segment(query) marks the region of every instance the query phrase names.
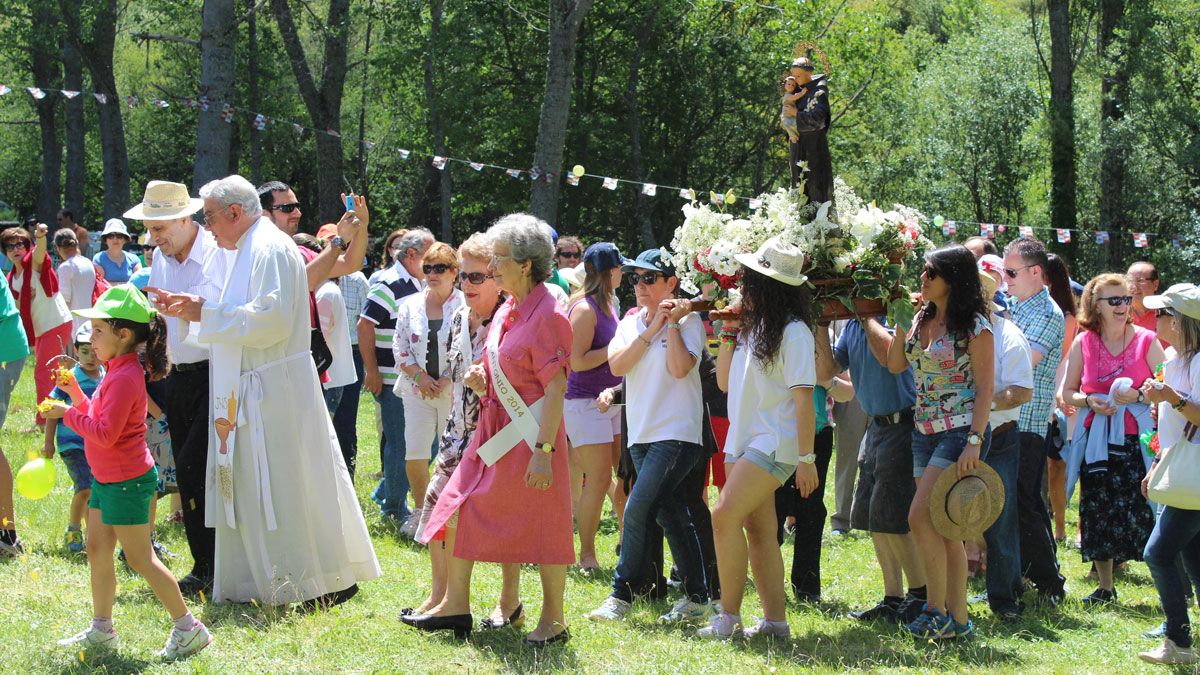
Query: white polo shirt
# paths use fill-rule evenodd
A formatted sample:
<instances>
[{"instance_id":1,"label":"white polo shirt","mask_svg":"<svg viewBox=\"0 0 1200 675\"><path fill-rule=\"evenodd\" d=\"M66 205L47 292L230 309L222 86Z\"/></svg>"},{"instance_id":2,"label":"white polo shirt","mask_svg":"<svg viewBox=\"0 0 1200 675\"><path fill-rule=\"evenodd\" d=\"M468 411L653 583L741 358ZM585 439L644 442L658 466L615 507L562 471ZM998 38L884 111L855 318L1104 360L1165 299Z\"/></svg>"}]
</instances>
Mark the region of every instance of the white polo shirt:
<instances>
[{"instance_id":1,"label":"white polo shirt","mask_svg":"<svg viewBox=\"0 0 1200 675\"><path fill-rule=\"evenodd\" d=\"M995 339L994 358L994 392L998 393L1009 386L1018 386L1032 390L1034 386L1030 345L1016 324L993 313L992 318L993 335ZM993 429L1010 421L1018 421L1022 405L1006 410L993 410L989 416L989 421Z\"/></svg>"},{"instance_id":2,"label":"white polo shirt","mask_svg":"<svg viewBox=\"0 0 1200 675\"><path fill-rule=\"evenodd\" d=\"M799 460L798 435L795 404L792 399L792 390L799 387L814 388L816 383L814 338L808 326L800 321L794 321L785 327L779 351L772 363L763 364L753 356L753 341L743 333L736 345L730 368L728 396L730 417L730 427L725 450L727 462L732 462L747 449L753 449L783 464L797 464Z\"/></svg>"},{"instance_id":3,"label":"white polo shirt","mask_svg":"<svg viewBox=\"0 0 1200 675\"><path fill-rule=\"evenodd\" d=\"M706 348L706 334L698 314L690 313L680 323L681 337L688 352L698 358L685 378L676 378L667 370L667 332L672 329L664 326L651 340L641 359L625 376L625 409L629 444L642 444L670 440L701 444L702 438L703 397L698 367L700 351ZM644 310L621 320L608 347L609 354L629 346L645 331Z\"/></svg>"}]
</instances>

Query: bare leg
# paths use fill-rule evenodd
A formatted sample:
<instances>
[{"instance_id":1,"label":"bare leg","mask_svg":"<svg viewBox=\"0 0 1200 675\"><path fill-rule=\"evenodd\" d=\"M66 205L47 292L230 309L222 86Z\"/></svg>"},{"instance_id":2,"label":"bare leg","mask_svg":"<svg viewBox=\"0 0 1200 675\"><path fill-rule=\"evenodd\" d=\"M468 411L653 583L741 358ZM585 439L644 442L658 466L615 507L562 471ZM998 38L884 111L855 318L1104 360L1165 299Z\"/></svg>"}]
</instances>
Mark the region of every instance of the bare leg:
<instances>
[{"instance_id":1,"label":"bare leg","mask_svg":"<svg viewBox=\"0 0 1200 675\"><path fill-rule=\"evenodd\" d=\"M872 541L874 545L877 560L879 563L882 574L884 587L884 595L890 597L904 597L904 592L901 563L893 551L893 544L889 538L901 535L892 535L881 533L872 533Z\"/></svg>"},{"instance_id":2,"label":"bare leg","mask_svg":"<svg viewBox=\"0 0 1200 675\"><path fill-rule=\"evenodd\" d=\"M1111 592L1114 588L1113 569L1113 559L1101 560L1094 561L1100 588Z\"/></svg>"},{"instance_id":3,"label":"bare leg","mask_svg":"<svg viewBox=\"0 0 1200 675\"><path fill-rule=\"evenodd\" d=\"M620 466L621 449L622 445L621 436L615 436L611 445L612 453L612 464L614 476L608 495L618 522L618 542L623 531L623 520L625 507L628 497L623 481L615 477L615 468Z\"/></svg>"},{"instance_id":4,"label":"bare leg","mask_svg":"<svg viewBox=\"0 0 1200 675\"><path fill-rule=\"evenodd\" d=\"M153 526L149 523L144 525L114 526L117 540L121 543L129 567L142 576L151 587L158 599L168 611L172 619L183 617L188 611L174 576L153 553L150 536Z\"/></svg>"},{"instance_id":5,"label":"bare leg","mask_svg":"<svg viewBox=\"0 0 1200 675\"><path fill-rule=\"evenodd\" d=\"M769 473L747 461L739 461L729 470L727 480L712 514L715 545L722 592L722 608L729 614L740 615L746 582L748 557L748 547L743 525L751 514L766 502L771 502L773 512L773 495L779 484ZM779 573L779 583L782 590L782 572Z\"/></svg>"},{"instance_id":6,"label":"bare leg","mask_svg":"<svg viewBox=\"0 0 1200 675\"><path fill-rule=\"evenodd\" d=\"M579 504L581 498L583 485L585 479L583 467L579 461L578 454L575 447L568 443L568 458L569 462L572 514L578 514Z\"/></svg>"},{"instance_id":7,"label":"bare leg","mask_svg":"<svg viewBox=\"0 0 1200 675\"><path fill-rule=\"evenodd\" d=\"M429 460L425 459L407 460L405 466L410 486L410 492L413 496L415 506L413 512L418 512L422 509L425 495L429 481Z\"/></svg>"},{"instance_id":8,"label":"bare leg","mask_svg":"<svg viewBox=\"0 0 1200 675\"><path fill-rule=\"evenodd\" d=\"M98 618L111 618L116 586L114 555L117 540L114 528L103 524L101 520L101 512L97 509L90 509L88 513L88 535L86 546L91 582L91 587L93 602L93 615Z\"/></svg>"},{"instance_id":9,"label":"bare leg","mask_svg":"<svg viewBox=\"0 0 1200 675\"><path fill-rule=\"evenodd\" d=\"M520 604L520 578L521 566L517 563L501 563L502 577L502 588L498 603L489 616L496 624L501 624L510 617Z\"/></svg>"},{"instance_id":10,"label":"bare leg","mask_svg":"<svg viewBox=\"0 0 1200 675\"><path fill-rule=\"evenodd\" d=\"M763 617L769 621L786 621L786 600L784 582L784 566L777 538L777 524L774 501L772 493L766 492L767 497L746 519L744 523L747 535L749 560L754 576L754 582L762 605ZM770 474L763 473L774 482Z\"/></svg>"},{"instance_id":11,"label":"bare leg","mask_svg":"<svg viewBox=\"0 0 1200 675\"><path fill-rule=\"evenodd\" d=\"M0 451L0 529L7 530L16 530L15 518L13 502L13 476L6 456Z\"/></svg>"},{"instance_id":12,"label":"bare leg","mask_svg":"<svg viewBox=\"0 0 1200 675\"><path fill-rule=\"evenodd\" d=\"M1066 463L1062 460L1047 459L1047 480L1049 496L1054 522L1054 536L1056 540L1061 541L1065 539L1066 483Z\"/></svg>"},{"instance_id":13,"label":"bare leg","mask_svg":"<svg viewBox=\"0 0 1200 675\"><path fill-rule=\"evenodd\" d=\"M886 535L891 545L893 556L899 561L909 588L918 588L927 585L927 577L922 557L919 555L915 538L911 533L900 535Z\"/></svg>"},{"instance_id":14,"label":"bare leg","mask_svg":"<svg viewBox=\"0 0 1200 675\"><path fill-rule=\"evenodd\" d=\"M540 565L539 569L541 578L543 595L543 604L537 627L526 637L531 640L545 640L558 634L567 629L565 620L564 607L564 600L567 570L567 565Z\"/></svg>"},{"instance_id":15,"label":"bare leg","mask_svg":"<svg viewBox=\"0 0 1200 675\"><path fill-rule=\"evenodd\" d=\"M430 555L431 569L431 585L428 597L418 606L413 611L417 614L422 614L437 606L442 601L446 594L449 555L447 541L431 541L428 547ZM446 532L454 532L449 528Z\"/></svg>"},{"instance_id":16,"label":"bare leg","mask_svg":"<svg viewBox=\"0 0 1200 675\"><path fill-rule=\"evenodd\" d=\"M448 616L466 614L470 614L470 587L474 561L462 559L450 554L448 564L447 586L445 596L429 613L438 616ZM448 541L447 551L453 551Z\"/></svg>"},{"instance_id":17,"label":"bare leg","mask_svg":"<svg viewBox=\"0 0 1200 675\"><path fill-rule=\"evenodd\" d=\"M74 527L80 527L87 515L88 507L88 502L90 498L91 490L87 489L74 495L70 506L69 517L69 524Z\"/></svg>"},{"instance_id":18,"label":"bare leg","mask_svg":"<svg viewBox=\"0 0 1200 675\"><path fill-rule=\"evenodd\" d=\"M587 477L587 481L583 486L578 508L576 512L580 545L579 566L585 569L598 569L599 565L595 547L596 536L606 493L611 483L612 468L611 461L611 449L609 444L580 445L572 449L573 455Z\"/></svg>"},{"instance_id":19,"label":"bare leg","mask_svg":"<svg viewBox=\"0 0 1200 675\"><path fill-rule=\"evenodd\" d=\"M927 575L927 601L930 607L946 611L947 567L947 553L943 537L934 530L931 520L929 498L935 481L942 470L929 465L919 480L916 493L909 512L909 521L913 536ZM965 565L965 553L963 559Z\"/></svg>"},{"instance_id":20,"label":"bare leg","mask_svg":"<svg viewBox=\"0 0 1200 675\"><path fill-rule=\"evenodd\" d=\"M942 538L946 564L946 605L949 611L959 623L968 623L968 608L966 596L967 572L967 562L965 548L962 541Z\"/></svg>"}]
</instances>

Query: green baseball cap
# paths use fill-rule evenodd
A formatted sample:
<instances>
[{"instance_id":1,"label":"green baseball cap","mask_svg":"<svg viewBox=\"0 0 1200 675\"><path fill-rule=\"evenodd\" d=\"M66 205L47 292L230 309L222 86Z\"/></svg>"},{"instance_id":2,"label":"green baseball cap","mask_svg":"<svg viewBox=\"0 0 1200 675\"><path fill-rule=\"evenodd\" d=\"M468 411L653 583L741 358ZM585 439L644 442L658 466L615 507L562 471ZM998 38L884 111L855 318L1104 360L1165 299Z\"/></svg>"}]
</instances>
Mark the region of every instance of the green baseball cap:
<instances>
[{"instance_id":1,"label":"green baseball cap","mask_svg":"<svg viewBox=\"0 0 1200 675\"><path fill-rule=\"evenodd\" d=\"M102 294L91 309L74 310L73 314L84 318L105 320L114 319L121 319L141 323L150 323L156 313L144 294L131 284L119 284L111 287Z\"/></svg>"}]
</instances>

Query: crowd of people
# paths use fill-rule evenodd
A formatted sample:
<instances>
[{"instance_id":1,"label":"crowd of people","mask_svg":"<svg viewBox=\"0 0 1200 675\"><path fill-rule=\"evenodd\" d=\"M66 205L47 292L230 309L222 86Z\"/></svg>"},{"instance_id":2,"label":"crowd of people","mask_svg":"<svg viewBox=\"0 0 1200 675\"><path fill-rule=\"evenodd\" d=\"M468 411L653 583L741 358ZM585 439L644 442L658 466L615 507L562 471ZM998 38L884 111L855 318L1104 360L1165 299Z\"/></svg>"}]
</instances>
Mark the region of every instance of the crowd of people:
<instances>
[{"instance_id":1,"label":"crowd of people","mask_svg":"<svg viewBox=\"0 0 1200 675\"><path fill-rule=\"evenodd\" d=\"M29 357L39 410L29 431L44 434L43 454L62 459L74 490L63 546L88 557L93 591L92 625L59 643L70 648L113 648L114 550L147 581L174 622L163 657L184 658L213 642L184 599L326 608L348 601L381 572L355 491L359 404L374 401L381 467L371 496L385 522L429 548L429 592L398 618L416 629L456 634L525 624L520 565L538 565L543 599L526 645L542 647L570 639L565 592L570 565L589 575L601 570L595 540L607 499L619 527L612 593L586 619L620 622L640 599L679 596L661 622L695 625L701 638L788 637L787 588L804 604L822 600L821 547L827 519L835 537L854 529L871 533L883 599L850 615L859 621L899 623L920 640L955 640L975 634L971 605L985 603L1002 623L1020 619L1029 589L1044 606L1058 607L1068 596L1058 557L1069 542L1093 565L1097 589L1080 599L1088 607L1118 602L1113 569L1145 559L1161 596L1166 621L1147 635L1163 642L1138 656L1154 663L1194 663L1186 605L1200 566L1200 512L1148 500L1154 463L1189 444L1200 418L1199 371L1191 361L1200 346L1200 289L1185 283L1166 288L1147 261L1076 285L1066 262L1029 237L999 249L985 237L943 246L924 255L917 317L907 334L875 316L829 322L806 289L804 252L777 238L741 256L740 302L734 311L711 316L682 294L671 259L655 248L628 259L612 242L582 243L528 214L510 214L454 248L425 229L397 230L383 238L384 265L364 275L370 215L365 198L349 195L346 214L312 236L299 232L301 201L289 185L230 176L207 184L193 198L183 184L152 180L141 203L106 223L94 258L74 224L0 231L0 244L11 266L0 293L0 424ZM194 566L176 581L152 535L157 499L172 492ZM500 563L504 584L489 615L476 623L470 599L476 562ZM23 552L13 511L11 469L0 463L0 556ZM762 618L743 619L743 595L752 572ZM1067 539L1065 509L1078 486L1079 539ZM133 254L127 220L143 224L142 257ZM968 577L986 575L986 595L968 598ZM835 511L827 514L824 498L832 466ZM636 305L623 309L617 291L628 284ZM794 535L790 574L779 545ZM1156 429L1159 452L1143 451L1143 438Z\"/></svg>"}]
</instances>

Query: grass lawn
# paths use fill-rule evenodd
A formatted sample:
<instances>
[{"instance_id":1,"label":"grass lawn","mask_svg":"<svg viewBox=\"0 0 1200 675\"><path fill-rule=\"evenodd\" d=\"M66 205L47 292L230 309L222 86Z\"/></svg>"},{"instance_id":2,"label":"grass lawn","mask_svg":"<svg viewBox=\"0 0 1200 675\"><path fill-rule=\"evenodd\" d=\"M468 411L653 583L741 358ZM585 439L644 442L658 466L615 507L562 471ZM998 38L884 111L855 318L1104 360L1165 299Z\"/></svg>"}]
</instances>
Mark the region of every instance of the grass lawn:
<instances>
[{"instance_id":1,"label":"grass lawn","mask_svg":"<svg viewBox=\"0 0 1200 675\"><path fill-rule=\"evenodd\" d=\"M1086 612L1077 602L1094 588L1076 550L1060 553L1069 579L1067 604L1058 610L1032 607L1022 622L1012 625L995 622L985 606L975 606L978 637L962 644L919 644L892 625L865 625L844 617L847 611L872 605L883 593L869 537L827 538L823 553L824 602L817 607L788 603L793 640L711 643L695 638L690 631L657 626L655 618L669 607L670 602L639 603L631 620L615 625L589 623L582 615L599 605L609 592L615 561L615 522L610 516L603 522L599 548L605 573L590 579L572 573L567 586L567 609L573 640L540 653L522 647L520 631L475 632L465 645L446 634L422 634L398 622L399 609L421 602L428 585L428 559L422 547L399 538L381 524L377 509L368 497L379 462L370 406L364 404L360 418L360 466L357 487L385 575L365 584L356 599L329 612L310 614L252 606L203 604L192 609L214 632L216 643L193 660L165 666L153 657L168 635L168 617L142 579L118 566L119 585L114 617L123 641L119 653L93 658L55 648L54 641L85 628L91 616L88 568L84 556L69 556L61 544L71 494L64 468L58 460L59 482L50 496L35 503L16 495L17 520L28 554L18 560L0 560L0 662L18 672L161 671L225 673L299 671L471 672L557 670L596 672L765 672L869 670L1115 672L1150 670L1135 654L1155 644L1139 636L1161 620L1156 593L1145 565L1135 562L1118 581L1121 606ZM32 424L34 395L30 368L17 388L0 443L14 471L41 446L40 436L21 432ZM158 537L177 556L167 563L179 576L191 569L182 527L163 524L168 506L160 503ZM489 612L500 588L499 568L493 565L478 565L473 604L477 620ZM528 568L522 579L522 596L534 622L541 602L536 570ZM757 615L758 599L750 590L743 610L748 620ZM790 562L791 541L783 553Z\"/></svg>"}]
</instances>

